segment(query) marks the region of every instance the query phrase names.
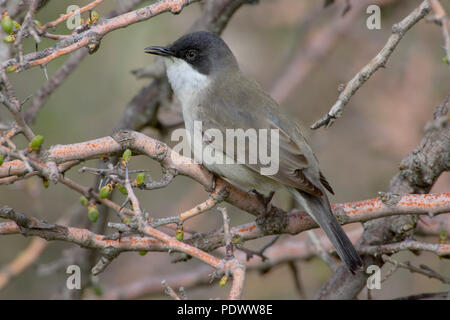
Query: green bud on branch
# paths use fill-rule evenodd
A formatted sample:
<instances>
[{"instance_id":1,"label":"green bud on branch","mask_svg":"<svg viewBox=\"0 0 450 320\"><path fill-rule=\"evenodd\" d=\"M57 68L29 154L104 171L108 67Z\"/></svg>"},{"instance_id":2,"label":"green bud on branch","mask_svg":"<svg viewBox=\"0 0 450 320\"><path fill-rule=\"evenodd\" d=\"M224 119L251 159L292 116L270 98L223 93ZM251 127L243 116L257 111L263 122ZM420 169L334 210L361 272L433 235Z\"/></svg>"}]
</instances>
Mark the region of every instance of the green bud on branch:
<instances>
[{"instance_id":1,"label":"green bud on branch","mask_svg":"<svg viewBox=\"0 0 450 320\"><path fill-rule=\"evenodd\" d=\"M99 215L99 212L96 205L94 204L90 204L88 207L88 217L90 221L95 223L98 219Z\"/></svg>"},{"instance_id":2,"label":"green bud on branch","mask_svg":"<svg viewBox=\"0 0 450 320\"><path fill-rule=\"evenodd\" d=\"M48 180L44 178L43 180L42 178L42 183L45 189L46 187L46 190L49 186L50 185L49 180Z\"/></svg>"},{"instance_id":3,"label":"green bud on branch","mask_svg":"<svg viewBox=\"0 0 450 320\"><path fill-rule=\"evenodd\" d=\"M12 22L15 28L17 29L21 29L21 25L15 20L12 21Z\"/></svg>"},{"instance_id":4,"label":"green bud on branch","mask_svg":"<svg viewBox=\"0 0 450 320\"><path fill-rule=\"evenodd\" d=\"M43 144L44 138L42 135L36 135L30 142L28 147L30 151L35 151L39 150L42 144Z\"/></svg>"},{"instance_id":5,"label":"green bud on branch","mask_svg":"<svg viewBox=\"0 0 450 320\"><path fill-rule=\"evenodd\" d=\"M100 16L99 13L94 10L93 10L90 15L90 17L91 23L95 24L97 23Z\"/></svg>"},{"instance_id":6,"label":"green bud on branch","mask_svg":"<svg viewBox=\"0 0 450 320\"><path fill-rule=\"evenodd\" d=\"M129 218L125 218L121 221L123 221L123 223L127 224L131 222L131 219Z\"/></svg>"},{"instance_id":7,"label":"green bud on branch","mask_svg":"<svg viewBox=\"0 0 450 320\"><path fill-rule=\"evenodd\" d=\"M127 190L122 184L118 183L116 183L116 186L121 193L125 195L128 195L128 191Z\"/></svg>"},{"instance_id":8,"label":"green bud on branch","mask_svg":"<svg viewBox=\"0 0 450 320\"><path fill-rule=\"evenodd\" d=\"M14 43L16 39L15 35L12 34L12 35L5 36L3 39L4 42L7 43Z\"/></svg>"},{"instance_id":9,"label":"green bud on branch","mask_svg":"<svg viewBox=\"0 0 450 320\"><path fill-rule=\"evenodd\" d=\"M19 68L15 65L11 65L7 67L6 70L7 73L11 73L17 71L18 69Z\"/></svg>"},{"instance_id":10,"label":"green bud on branch","mask_svg":"<svg viewBox=\"0 0 450 320\"><path fill-rule=\"evenodd\" d=\"M224 287L227 282L228 278L226 275L224 275L219 282L219 286L222 287Z\"/></svg>"},{"instance_id":11,"label":"green bud on branch","mask_svg":"<svg viewBox=\"0 0 450 320\"><path fill-rule=\"evenodd\" d=\"M130 149L126 149L123 153L122 157L122 161L123 165L126 165L130 160L132 155L132 151Z\"/></svg>"},{"instance_id":12,"label":"green bud on branch","mask_svg":"<svg viewBox=\"0 0 450 320\"><path fill-rule=\"evenodd\" d=\"M144 173L139 173L136 177L134 183L138 186L139 186L145 183L146 178L146 174Z\"/></svg>"},{"instance_id":13,"label":"green bud on branch","mask_svg":"<svg viewBox=\"0 0 450 320\"><path fill-rule=\"evenodd\" d=\"M111 184L108 184L106 185L100 189L99 196L102 199L108 198L111 195L113 188Z\"/></svg>"},{"instance_id":14,"label":"green bud on branch","mask_svg":"<svg viewBox=\"0 0 450 320\"><path fill-rule=\"evenodd\" d=\"M89 204L89 201L88 200L85 196L81 196L80 199L80 201L81 205L86 206L90 205Z\"/></svg>"},{"instance_id":15,"label":"green bud on branch","mask_svg":"<svg viewBox=\"0 0 450 320\"><path fill-rule=\"evenodd\" d=\"M13 31L13 22L11 18L8 14L9 13L5 12L2 17L1 24L2 24L2 28L7 34L11 34Z\"/></svg>"},{"instance_id":16,"label":"green bud on branch","mask_svg":"<svg viewBox=\"0 0 450 320\"><path fill-rule=\"evenodd\" d=\"M177 229L176 232L176 238L178 241L182 241L184 238L184 233L183 229Z\"/></svg>"}]
</instances>

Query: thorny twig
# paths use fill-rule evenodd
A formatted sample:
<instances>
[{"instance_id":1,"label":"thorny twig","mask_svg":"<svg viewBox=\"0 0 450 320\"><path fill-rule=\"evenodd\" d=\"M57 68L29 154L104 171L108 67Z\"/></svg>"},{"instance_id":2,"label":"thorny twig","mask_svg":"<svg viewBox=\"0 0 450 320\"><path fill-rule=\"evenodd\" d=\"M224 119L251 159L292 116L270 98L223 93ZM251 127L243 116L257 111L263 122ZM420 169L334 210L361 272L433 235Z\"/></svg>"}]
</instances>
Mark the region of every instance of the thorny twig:
<instances>
[{"instance_id":1,"label":"thorny twig","mask_svg":"<svg viewBox=\"0 0 450 320\"><path fill-rule=\"evenodd\" d=\"M376 56L353 77L345 86L339 96L337 101L326 115L311 126L312 129L317 129L324 126L329 127L335 119L341 117L344 108L351 98L362 85L380 68L384 67L396 47L407 31L419 21L427 15L430 10L430 3L426 0L419 6L400 22L396 24L392 27L392 34L383 48Z\"/></svg>"},{"instance_id":2,"label":"thorny twig","mask_svg":"<svg viewBox=\"0 0 450 320\"><path fill-rule=\"evenodd\" d=\"M18 69L22 69L24 58L23 54L23 49L22 40L26 35L26 31L34 37L36 43L40 43L40 39L39 36L34 28L34 23L33 18L37 8L39 0L31 0L30 4L29 9L25 17L22 25L17 35L14 45L17 48L19 57L19 65Z\"/></svg>"},{"instance_id":3,"label":"thorny twig","mask_svg":"<svg viewBox=\"0 0 450 320\"><path fill-rule=\"evenodd\" d=\"M1 82L4 93L2 93L0 97L0 101L6 106L13 116L19 131L21 131L30 142L35 136L31 129L25 121L21 112L22 105L17 98L14 90L12 85L9 80L4 69L0 69Z\"/></svg>"}]
</instances>

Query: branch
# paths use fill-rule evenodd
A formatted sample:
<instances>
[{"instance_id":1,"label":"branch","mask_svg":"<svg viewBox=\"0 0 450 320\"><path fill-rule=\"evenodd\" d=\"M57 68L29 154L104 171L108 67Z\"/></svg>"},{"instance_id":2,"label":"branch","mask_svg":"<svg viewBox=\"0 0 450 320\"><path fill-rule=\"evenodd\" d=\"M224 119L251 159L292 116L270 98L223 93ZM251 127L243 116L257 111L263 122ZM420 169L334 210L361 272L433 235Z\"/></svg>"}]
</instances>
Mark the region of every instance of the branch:
<instances>
[{"instance_id":1,"label":"branch","mask_svg":"<svg viewBox=\"0 0 450 320\"><path fill-rule=\"evenodd\" d=\"M329 112L321 119L314 123L311 127L311 129L317 129L323 126L329 127L335 119L341 117L344 108L351 98L362 85L380 68L385 67L386 63L400 41L408 30L429 13L430 7L428 0L424 0L422 4L401 21L392 27L392 34L383 48L369 63L365 66L346 84L344 89L340 94L336 103L331 108Z\"/></svg>"},{"instance_id":2,"label":"branch","mask_svg":"<svg viewBox=\"0 0 450 320\"><path fill-rule=\"evenodd\" d=\"M167 251L168 249L165 243L148 237L123 237L118 240L109 239L108 237L94 234L88 230L57 225L50 225L34 218L29 218L37 221L33 223L39 225L43 224L48 227L39 232L39 228L31 230L23 230L19 226L25 227L20 222L16 224L10 222L0 223L0 235L5 235L21 233L37 236L50 240L59 240L66 241L94 249L112 248L124 251ZM430 208L435 212L450 212L450 192L441 194L417 195L404 195L395 207L376 208L371 205L360 205L381 201L377 199L333 205L334 212L343 224L366 221L388 215L396 214L427 213ZM293 210L287 214L287 225L282 229L273 225L277 222L270 221L263 224L253 222L230 228L235 243L239 243L260 238L268 235L285 233L294 235L304 231L320 227L305 213L297 210ZM223 231L203 234L195 234L184 242L205 251L211 251L225 245ZM7 212L15 212L10 207L2 207L0 212L5 212L2 217L16 221L21 221L21 217ZM63 236L59 231L64 228ZM368 250L374 250L370 246ZM115 209L120 211L120 207ZM34 225L30 221L29 225ZM271 247L266 250L271 250Z\"/></svg>"},{"instance_id":3,"label":"branch","mask_svg":"<svg viewBox=\"0 0 450 320\"><path fill-rule=\"evenodd\" d=\"M45 49L41 51L28 54L23 57L23 64L17 58L8 60L0 64L0 69L4 69L10 66L16 66L19 71L31 68L32 67L45 64L58 57L67 54L83 47L87 46L90 52L94 51L98 48L100 40L109 33L120 28L123 28L135 23L147 20L162 13L170 11L175 14L180 13L184 7L200 0L163 0L139 9L121 15L110 19L106 19L103 23L100 23L83 32L71 36L59 42L53 46Z\"/></svg>"},{"instance_id":4,"label":"branch","mask_svg":"<svg viewBox=\"0 0 450 320\"><path fill-rule=\"evenodd\" d=\"M12 262L5 266L0 269L0 290L3 289L10 280L18 275L37 259L48 244L49 242L42 238L34 238L24 251L22 251Z\"/></svg>"},{"instance_id":5,"label":"branch","mask_svg":"<svg viewBox=\"0 0 450 320\"><path fill-rule=\"evenodd\" d=\"M102 2L104 1L102 0L96 0L76 11L71 12L64 14L62 14L59 18L54 21L45 24L42 28L43 32L44 31L49 28L53 28L57 26L58 24L67 20L76 14L78 14L91 10Z\"/></svg>"},{"instance_id":6,"label":"branch","mask_svg":"<svg viewBox=\"0 0 450 320\"><path fill-rule=\"evenodd\" d=\"M171 297L175 300L181 300L181 297L169 286L165 280L163 280L162 282L161 280L161 285L164 287L165 291L165 293Z\"/></svg>"},{"instance_id":7,"label":"branch","mask_svg":"<svg viewBox=\"0 0 450 320\"><path fill-rule=\"evenodd\" d=\"M251 0L222 0L218 1L208 1L204 6L204 12L197 20L193 28L211 30L209 31L221 32L228 22L232 15L242 4L256 2ZM32 122L39 112L48 96L55 90L76 67L86 55L89 50L79 50L73 54L59 70L54 75L39 91L25 115L27 122ZM164 100L164 95L159 93L169 92L169 87L166 80L155 83L156 86L152 85L148 88L155 89L156 95L148 94L144 89L138 99L134 100L132 106L140 107L142 105L143 110L135 110L135 112L125 112L124 117L125 121L129 115L137 115L144 123L151 122L156 115L157 110L152 107L154 104L159 105L158 99ZM131 0L124 4L119 4L121 5L106 16L111 17L124 13L143 1L139 0ZM26 178L37 173L16 176L12 176L0 179L0 183L7 184ZM89 257L81 259L83 264L90 261L96 255L86 251L81 255ZM138 129L141 125L131 122L124 122L123 128L134 128ZM94 225L97 232L101 232L99 226L101 222ZM103 220L104 213L101 206L101 220ZM149 112L145 110L155 110L155 112ZM83 266L83 270L90 270ZM78 191L83 191L83 189L78 188ZM10 137L18 133L12 133ZM1 137L2 143L4 137ZM113 205L110 201L108 204Z\"/></svg>"},{"instance_id":8,"label":"branch","mask_svg":"<svg viewBox=\"0 0 450 320\"><path fill-rule=\"evenodd\" d=\"M330 52L339 44L341 39L348 35L348 29L352 28L356 19L360 18L362 12L366 9L369 4L385 5L395 1L393 0L361 0L353 2L351 11L349 11L344 17L339 9L332 21L324 26L317 32L314 28L304 36L307 42L299 45L293 56L282 69L270 91L270 95L280 104L288 98L292 91L299 87L301 84L315 68L318 65L329 56ZM312 18L309 14L306 21ZM320 11L324 10L321 7Z\"/></svg>"},{"instance_id":9,"label":"branch","mask_svg":"<svg viewBox=\"0 0 450 320\"><path fill-rule=\"evenodd\" d=\"M410 240L404 240L406 241L390 244L379 245L369 246L363 246L357 250L364 254L372 255L384 253L388 253L390 254L405 250L422 251L426 251L431 252L439 256L450 256L450 244L441 243L435 244L416 241Z\"/></svg>"},{"instance_id":10,"label":"branch","mask_svg":"<svg viewBox=\"0 0 450 320\"><path fill-rule=\"evenodd\" d=\"M122 130L111 136L74 144L54 146L44 153L43 163L35 162L42 168L46 168L46 163L53 162L59 165L76 160L82 161L108 155L119 155L124 150L130 148L135 154L143 154L154 160L158 161L163 167L178 174L188 176L204 186L207 191L213 191L212 185L215 183L217 190L226 190L230 193L227 198L228 202L254 215L258 215L264 211L263 201L253 194L242 191L224 180L219 178L215 179L212 173L202 166L196 163L191 159L182 156L170 149L166 144L137 132ZM447 210L446 206L447 196L435 198L419 194L415 197L424 197L419 200L424 204L413 207L409 201L417 201L420 199L409 196L386 195L380 199L373 199L345 205L337 211L338 216L341 209L349 216L342 222L346 223L367 220L404 212L421 214L430 213L441 213ZM3 163L0 167L0 178L15 175L26 174L25 164L20 159ZM283 215L283 211L275 207L270 211L276 215ZM358 216L357 212L370 212L369 216ZM427 207L430 201L435 207ZM277 220L276 223L282 223L282 220Z\"/></svg>"},{"instance_id":11,"label":"branch","mask_svg":"<svg viewBox=\"0 0 450 320\"><path fill-rule=\"evenodd\" d=\"M105 236L97 235L87 230L57 225L52 225L34 218L28 218L21 214L16 214L12 209L5 207L0 210L0 215L4 218L14 219L18 223L0 223L0 234L10 234L21 233L27 236L38 236L50 240L59 240L71 242L87 248L100 249L116 249L119 251L167 251L168 248L165 243L149 237L123 237L118 240L112 240ZM245 263L250 270L265 270L279 264L300 259L307 259L318 254L317 247L310 243L293 239L268 248L265 254L268 259L264 261L256 257ZM382 252L403 250L408 249L432 251L439 255L450 255L450 245L428 244L416 242L410 242L378 247L364 247L358 250L362 253L378 254ZM169 285L189 287L199 283L207 283L206 271L211 269L201 268L194 273L188 274L187 278L181 277L173 277ZM141 280L142 285L131 285L117 293L105 296L123 295L127 296L127 290L141 294L149 286L154 289L155 283ZM245 225L230 230L234 237L243 238L248 229ZM319 240L324 250L333 250L332 243L323 235ZM349 237L354 243L360 236L360 229L349 233ZM238 257L240 261L246 261L248 256L244 253L240 253ZM207 250L209 246L205 244L212 239L205 239L204 244L200 249ZM238 281L242 281L242 274L238 272ZM159 289L160 280L158 280L158 291Z\"/></svg>"},{"instance_id":12,"label":"branch","mask_svg":"<svg viewBox=\"0 0 450 320\"><path fill-rule=\"evenodd\" d=\"M47 99L67 78L79 65L88 54L88 49L84 48L72 53L68 59L37 92L34 96L29 106L24 115L25 121L29 124L33 122L44 105ZM130 0L125 4L121 4L107 14L105 17L110 18L125 13L140 4L143 0ZM93 4L92 3L83 8L85 8ZM73 14L74 13L69 13L66 15Z\"/></svg>"},{"instance_id":13,"label":"branch","mask_svg":"<svg viewBox=\"0 0 450 320\"><path fill-rule=\"evenodd\" d=\"M297 239L292 238L288 240L268 248L265 255L267 259L263 260L259 258L252 258L248 261L246 253L237 253L237 257L245 264L248 271L258 271L263 272L282 264L291 263L301 260L308 260L315 256L319 255L318 248L307 241L300 241ZM136 299L161 292L160 284L161 280L153 276L146 278L142 278L137 281L129 283L124 286L106 289L103 299ZM164 277L169 279L170 285L176 287L192 288L209 284L210 282L211 267L203 266L190 271L184 271L178 274ZM323 235L318 239L323 249L327 251L334 250L333 246L327 237ZM349 239L354 243L358 240L362 232L362 228L348 232Z\"/></svg>"}]
</instances>

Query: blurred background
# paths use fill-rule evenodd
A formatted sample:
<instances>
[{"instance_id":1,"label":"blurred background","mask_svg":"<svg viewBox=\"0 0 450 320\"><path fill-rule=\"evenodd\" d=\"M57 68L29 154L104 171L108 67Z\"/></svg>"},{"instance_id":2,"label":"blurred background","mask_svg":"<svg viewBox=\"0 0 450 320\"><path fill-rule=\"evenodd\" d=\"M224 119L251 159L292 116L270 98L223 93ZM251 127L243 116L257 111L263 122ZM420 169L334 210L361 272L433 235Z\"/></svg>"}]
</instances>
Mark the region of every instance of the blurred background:
<instances>
[{"instance_id":1,"label":"blurred background","mask_svg":"<svg viewBox=\"0 0 450 320\"><path fill-rule=\"evenodd\" d=\"M330 199L332 203L356 201L376 197L378 192L386 190L390 180L397 172L400 161L417 146L423 136L425 124L432 118L435 107L441 104L450 92L450 70L443 62L443 40L439 27L422 20L408 32L392 55L385 69L379 70L353 97L342 117L329 129L310 130L309 126L325 114L338 98L338 85L347 82L382 48L390 35L392 25L402 19L422 2L418 0L382 1L381 30L368 30L365 23L368 15L354 0L352 9L342 18L343 0L324 9L322 1L292 0L260 0L258 5L246 5L238 10L223 33L223 37L235 54L243 70L258 81L282 104L282 108L301 124L336 195ZM33 125L34 132L45 136L45 147L88 140L110 134L131 98L152 79L138 79L129 71L151 64L155 58L143 52L146 46L168 44L183 34L202 12L198 3L185 8L180 15L164 14L110 33L102 40L99 50L85 59L77 69L49 99ZM8 205L21 212L52 222L80 208L79 195L60 184L44 188L39 178L35 177L9 186L0 186L0 205ZM100 285L104 293L145 278L164 279L197 269L201 264L193 259L183 263L172 263L174 257L164 253L149 253L142 257L136 252L121 254L100 276ZM56 296L67 279L65 268L44 276L37 271L61 258L65 251L73 246L67 243L51 242L34 264L0 291L0 299L48 299ZM165 189L137 193L144 208L156 217L172 216L191 208L206 199L207 194L200 185L184 177L179 177ZM244 299L299 299L289 267L281 264L266 273L248 272ZM450 291L450 286L401 269L371 295L376 299L387 299L425 292ZM305 296L311 299L331 275L329 267L317 257L309 261L297 262ZM21 100L33 94L46 82L43 70L37 67L10 77ZM0 237L0 269L25 249L32 239L16 235ZM417 256L407 252L393 256L402 261L409 260L416 265L425 263L443 275L450 276L450 262L425 252ZM54 20L72 4L83 6L91 1L51 1L36 16L43 23ZM221 217L216 210L212 210L187 222L187 226L201 232L213 230L221 226ZM230 287L221 288L217 283L187 290L189 298L225 298ZM155 180L161 176L159 165L149 159L139 158L132 165L134 169L148 169ZM254 220L253 216L229 207L232 226ZM92 185L93 177L74 168L67 175L85 185ZM448 192L450 187L449 173L440 177L431 192ZM113 9L118 1L107 0L95 9L101 16ZM67 55L49 62L48 71L50 77L65 62ZM267 238L246 243L248 248L257 249L271 239ZM276 195L275 204L284 208L288 207L285 194ZM143 133L159 139L168 139L155 130L147 129ZM57 27L55 33L70 34L64 23ZM35 49L32 39L27 39L25 51L31 52ZM168 299L162 292L141 298ZM54 41L44 39L39 49L52 45ZM86 290L86 297L98 299L93 290ZM3 107L0 113L1 120L9 118ZM302 241L309 241L303 233L295 237ZM365 299L368 293L364 288L359 297ZM110 213L109 221L116 221L115 213ZM441 1L449 13L450 3ZM96 166L97 162L92 161L83 165ZM280 241L293 238L285 234ZM123 201L121 195L116 195L117 202ZM438 242L437 238L428 238L429 242Z\"/></svg>"}]
</instances>

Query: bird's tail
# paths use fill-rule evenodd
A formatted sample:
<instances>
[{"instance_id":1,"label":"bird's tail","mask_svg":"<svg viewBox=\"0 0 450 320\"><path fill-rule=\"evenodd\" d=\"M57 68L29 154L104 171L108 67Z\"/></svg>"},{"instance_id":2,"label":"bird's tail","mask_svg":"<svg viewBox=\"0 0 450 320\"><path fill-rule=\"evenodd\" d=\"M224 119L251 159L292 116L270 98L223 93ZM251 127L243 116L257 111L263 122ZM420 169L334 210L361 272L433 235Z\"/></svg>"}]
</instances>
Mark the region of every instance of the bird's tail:
<instances>
[{"instance_id":1,"label":"bird's tail","mask_svg":"<svg viewBox=\"0 0 450 320\"><path fill-rule=\"evenodd\" d=\"M297 201L318 224L324 231L335 248L339 256L353 274L358 270L362 270L362 261L353 245L343 230L336 218L332 213L328 198L324 191L321 197L314 196L298 190L297 189L289 188L290 192L293 194Z\"/></svg>"}]
</instances>

